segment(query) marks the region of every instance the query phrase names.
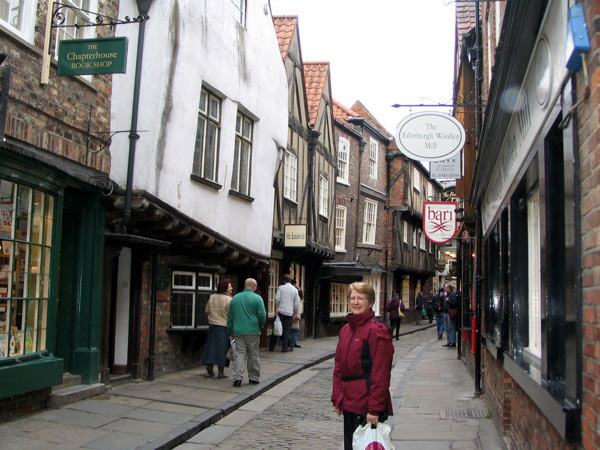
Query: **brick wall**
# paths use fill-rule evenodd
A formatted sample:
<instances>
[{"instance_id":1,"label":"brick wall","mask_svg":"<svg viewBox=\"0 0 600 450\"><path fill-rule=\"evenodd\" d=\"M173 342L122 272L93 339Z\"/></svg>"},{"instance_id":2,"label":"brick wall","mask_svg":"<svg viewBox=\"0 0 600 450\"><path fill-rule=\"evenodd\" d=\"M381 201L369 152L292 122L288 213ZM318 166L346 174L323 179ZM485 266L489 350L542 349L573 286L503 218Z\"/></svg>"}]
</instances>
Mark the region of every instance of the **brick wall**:
<instances>
[{"instance_id":1,"label":"brick wall","mask_svg":"<svg viewBox=\"0 0 600 450\"><path fill-rule=\"evenodd\" d=\"M502 362L497 360L482 346L482 365L484 369L484 375L482 378L482 385L486 400L493 413L492 415L497 427L505 433L509 433L511 429L511 401L512 387L513 383L511 378L503 368ZM468 353L471 353L469 346Z\"/></svg>"},{"instance_id":2,"label":"brick wall","mask_svg":"<svg viewBox=\"0 0 600 450\"><path fill-rule=\"evenodd\" d=\"M102 149L102 141L95 135L89 134L88 130L105 132L110 130L111 75L94 75L91 84L78 77L57 77L55 63L51 66L49 84L45 85L40 84L47 4L46 0L40 0L38 4L37 19L33 44L28 43L0 27L0 52L8 56L2 67L10 66L11 70L7 121L5 131L8 136L106 173L110 171L110 157L107 146ZM99 0L99 12L116 17L118 13L118 0ZM98 37L107 37L115 35L109 26L95 28Z\"/></svg>"},{"instance_id":3,"label":"brick wall","mask_svg":"<svg viewBox=\"0 0 600 450\"><path fill-rule=\"evenodd\" d=\"M46 407L46 403L50 394L50 388L39 390L0 399L0 423L19 417L35 412Z\"/></svg>"},{"instance_id":4,"label":"brick wall","mask_svg":"<svg viewBox=\"0 0 600 450\"><path fill-rule=\"evenodd\" d=\"M578 120L580 148L581 217L582 287L583 350L584 354L583 369L582 442L585 449L600 448L600 126L600 6L600 1L586 0L583 2L592 48L586 59L589 76L590 98L583 102L578 111ZM577 98L583 98L585 82L581 70L577 76Z\"/></svg>"}]
</instances>

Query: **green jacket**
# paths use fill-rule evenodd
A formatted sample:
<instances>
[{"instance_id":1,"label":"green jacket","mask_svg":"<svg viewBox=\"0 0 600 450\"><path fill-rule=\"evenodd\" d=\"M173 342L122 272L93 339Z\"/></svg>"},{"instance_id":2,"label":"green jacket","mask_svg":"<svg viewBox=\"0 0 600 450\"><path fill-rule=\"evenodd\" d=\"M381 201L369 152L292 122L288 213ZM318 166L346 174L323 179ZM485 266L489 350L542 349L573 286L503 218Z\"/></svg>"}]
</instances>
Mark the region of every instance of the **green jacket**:
<instances>
[{"instance_id":1,"label":"green jacket","mask_svg":"<svg viewBox=\"0 0 600 450\"><path fill-rule=\"evenodd\" d=\"M227 319L227 328L231 336L242 335L260 335L262 326L264 325L266 318L266 313L262 297L255 293L250 289L245 289L244 291L235 295L232 299L229 308Z\"/></svg>"}]
</instances>

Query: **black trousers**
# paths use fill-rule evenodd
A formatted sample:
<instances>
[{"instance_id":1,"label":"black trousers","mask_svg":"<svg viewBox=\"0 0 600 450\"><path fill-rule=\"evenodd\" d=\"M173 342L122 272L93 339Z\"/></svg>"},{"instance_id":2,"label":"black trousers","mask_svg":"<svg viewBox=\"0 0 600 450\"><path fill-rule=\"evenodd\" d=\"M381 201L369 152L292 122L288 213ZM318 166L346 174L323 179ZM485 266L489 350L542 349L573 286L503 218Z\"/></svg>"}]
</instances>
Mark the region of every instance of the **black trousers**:
<instances>
[{"instance_id":1,"label":"black trousers","mask_svg":"<svg viewBox=\"0 0 600 450\"><path fill-rule=\"evenodd\" d=\"M399 319L390 319L390 326L393 337L395 334L396 339L399 339L399 331L401 322L401 318L397 318Z\"/></svg>"},{"instance_id":2,"label":"black trousers","mask_svg":"<svg viewBox=\"0 0 600 450\"><path fill-rule=\"evenodd\" d=\"M282 351L287 351L291 349L293 350L293 346L291 346L291 329L293 316L289 316L279 313L279 316L282 323Z\"/></svg>"},{"instance_id":3,"label":"black trousers","mask_svg":"<svg viewBox=\"0 0 600 450\"><path fill-rule=\"evenodd\" d=\"M352 446L353 434L358 427L366 424L366 416L350 412L343 411L344 423L344 450L352 450Z\"/></svg>"}]
</instances>

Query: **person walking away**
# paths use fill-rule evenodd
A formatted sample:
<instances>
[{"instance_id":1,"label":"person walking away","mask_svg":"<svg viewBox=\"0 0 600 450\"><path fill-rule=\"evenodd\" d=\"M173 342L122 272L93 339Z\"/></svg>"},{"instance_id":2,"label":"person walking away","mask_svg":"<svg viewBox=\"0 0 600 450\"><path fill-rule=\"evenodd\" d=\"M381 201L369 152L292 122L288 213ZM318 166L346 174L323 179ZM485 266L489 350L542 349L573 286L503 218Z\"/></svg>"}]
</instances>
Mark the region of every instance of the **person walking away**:
<instances>
[{"instance_id":1,"label":"person walking away","mask_svg":"<svg viewBox=\"0 0 600 450\"><path fill-rule=\"evenodd\" d=\"M416 299L415 314L415 319L416 325L420 325L422 317L422 313L424 306L423 295L422 291L419 291L419 292Z\"/></svg>"},{"instance_id":2,"label":"person walking away","mask_svg":"<svg viewBox=\"0 0 600 450\"><path fill-rule=\"evenodd\" d=\"M298 344L298 338L300 330L300 323L302 311L302 305L303 293L302 289L298 288L296 285L296 280L292 278L291 283L292 285L297 288L300 301L298 309L298 313L294 317L292 323L290 332L291 334L291 348L301 348L301 345Z\"/></svg>"},{"instance_id":3,"label":"person walking away","mask_svg":"<svg viewBox=\"0 0 600 450\"><path fill-rule=\"evenodd\" d=\"M390 315L390 330L393 337L394 333L396 340L399 340L399 333L402 317L399 312L403 313L406 309L402 301L399 297L397 293L394 293L391 300L388 304L386 308Z\"/></svg>"},{"instance_id":4,"label":"person walking away","mask_svg":"<svg viewBox=\"0 0 600 450\"><path fill-rule=\"evenodd\" d=\"M229 367L229 361L226 356L229 345L229 335L227 327L227 317L233 289L229 279L222 279L217 286L217 293L211 295L205 307L205 312L208 318L209 327L207 339L205 346L202 360L202 364L206 366L207 373L210 377L214 377L214 365L218 365L218 378L227 378L224 372L224 367Z\"/></svg>"},{"instance_id":5,"label":"person walking away","mask_svg":"<svg viewBox=\"0 0 600 450\"><path fill-rule=\"evenodd\" d=\"M436 323L438 336L438 340L441 340L443 335L444 329L443 302L444 304L445 292L443 287L439 289L439 290L433 301L433 305L436 318Z\"/></svg>"},{"instance_id":6,"label":"person walking away","mask_svg":"<svg viewBox=\"0 0 600 450\"><path fill-rule=\"evenodd\" d=\"M458 310L458 302L456 294L453 290L452 284L445 284L445 294L443 306L444 322L444 327L446 331L447 342L443 347L456 347L456 318Z\"/></svg>"},{"instance_id":7,"label":"person walking away","mask_svg":"<svg viewBox=\"0 0 600 450\"><path fill-rule=\"evenodd\" d=\"M434 313L433 303L434 297L432 291L433 290L428 290L428 294L425 300L425 304L426 312L430 325L433 321Z\"/></svg>"},{"instance_id":8,"label":"person walking away","mask_svg":"<svg viewBox=\"0 0 600 450\"><path fill-rule=\"evenodd\" d=\"M248 371L249 384L258 384L260 377L259 344L261 331L266 319L266 313L262 297L255 293L257 286L256 280L249 278L245 280L244 291L235 295L231 301L227 318L227 327L230 334L235 340L237 353L237 357L234 362L232 378L234 387L240 387L242 382L244 370Z\"/></svg>"},{"instance_id":9,"label":"person walking away","mask_svg":"<svg viewBox=\"0 0 600 450\"><path fill-rule=\"evenodd\" d=\"M377 321L371 308L375 301L375 291L368 283L357 282L349 285L349 301L351 313L346 316L347 324L341 329L336 351L331 400L336 413L344 416L344 450L351 450L353 433L359 425L369 424L375 425L386 420L393 412L389 389L392 360L394 349L390 332L386 325Z\"/></svg>"},{"instance_id":10,"label":"person walking away","mask_svg":"<svg viewBox=\"0 0 600 450\"><path fill-rule=\"evenodd\" d=\"M290 339L291 335L290 331L294 316L296 316L298 312L300 301L298 291L291 283L291 277L289 274L285 274L283 278L283 284L278 287L275 296L275 314L279 316L281 321L283 330L282 337L282 352L286 352L293 349Z\"/></svg>"}]
</instances>

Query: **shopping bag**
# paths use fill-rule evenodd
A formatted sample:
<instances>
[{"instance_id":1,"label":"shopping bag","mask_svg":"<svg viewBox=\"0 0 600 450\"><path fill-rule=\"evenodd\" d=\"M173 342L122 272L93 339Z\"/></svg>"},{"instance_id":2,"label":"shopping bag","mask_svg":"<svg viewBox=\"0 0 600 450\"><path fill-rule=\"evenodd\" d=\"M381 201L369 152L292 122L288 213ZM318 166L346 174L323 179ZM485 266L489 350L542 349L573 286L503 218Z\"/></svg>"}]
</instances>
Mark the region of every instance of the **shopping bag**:
<instances>
[{"instance_id":1,"label":"shopping bag","mask_svg":"<svg viewBox=\"0 0 600 450\"><path fill-rule=\"evenodd\" d=\"M399 318L405 318L405 315L400 308L398 308L398 312Z\"/></svg>"},{"instance_id":2,"label":"shopping bag","mask_svg":"<svg viewBox=\"0 0 600 450\"><path fill-rule=\"evenodd\" d=\"M282 336L283 332L281 320L279 316L277 315L273 324L273 335L276 336Z\"/></svg>"},{"instance_id":3,"label":"shopping bag","mask_svg":"<svg viewBox=\"0 0 600 450\"><path fill-rule=\"evenodd\" d=\"M353 441L352 446L353 450L395 450L395 448L392 444L390 437L390 431L391 429L389 425L379 422L376 428L372 428L368 423L363 426L358 427L353 434Z\"/></svg>"},{"instance_id":4,"label":"shopping bag","mask_svg":"<svg viewBox=\"0 0 600 450\"><path fill-rule=\"evenodd\" d=\"M423 319L427 318L427 314L425 310L426 309L421 309L421 315Z\"/></svg>"},{"instance_id":5,"label":"shopping bag","mask_svg":"<svg viewBox=\"0 0 600 450\"><path fill-rule=\"evenodd\" d=\"M227 352L226 356L229 361L233 361L237 358L237 354L236 347L235 339L231 339L230 342L230 346Z\"/></svg>"}]
</instances>

